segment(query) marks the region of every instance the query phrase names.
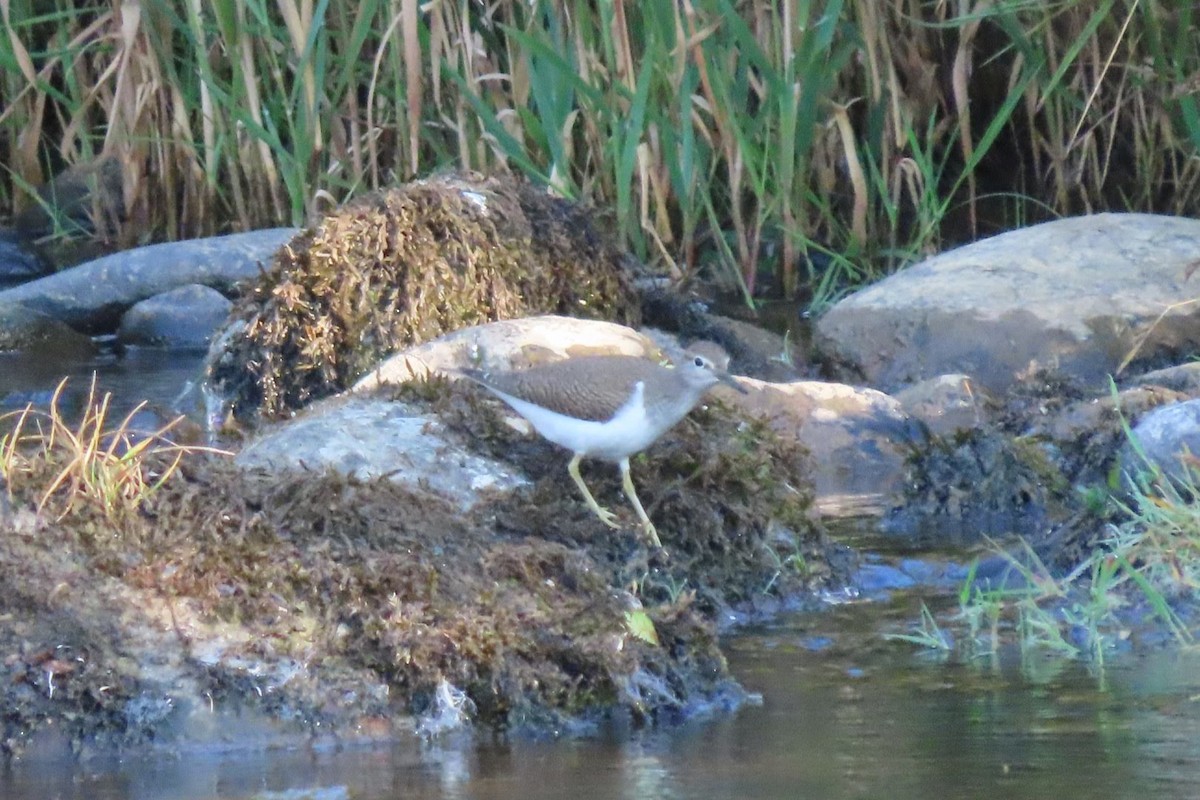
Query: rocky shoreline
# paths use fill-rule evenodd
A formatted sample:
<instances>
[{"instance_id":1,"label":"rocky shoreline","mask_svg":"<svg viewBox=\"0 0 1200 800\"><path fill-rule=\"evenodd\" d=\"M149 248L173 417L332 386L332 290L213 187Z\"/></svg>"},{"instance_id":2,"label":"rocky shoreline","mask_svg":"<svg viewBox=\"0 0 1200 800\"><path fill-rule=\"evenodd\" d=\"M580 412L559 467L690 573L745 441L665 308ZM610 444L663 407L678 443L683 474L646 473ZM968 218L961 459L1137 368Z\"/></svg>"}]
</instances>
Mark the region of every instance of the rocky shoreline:
<instances>
[{"instance_id":1,"label":"rocky shoreline","mask_svg":"<svg viewBox=\"0 0 1200 800\"><path fill-rule=\"evenodd\" d=\"M1188 279L1200 254L1200 223L1176 218L1107 214L1037 225L937 256L846 298L818 322L813 352L798 360L781 337L698 309L692 300L665 301L661 284L628 268L621 254L599 247L584 262L593 320L562 315L585 296L560 245L538 266L438 247L427 269L401 257L381 273L361 253L396 253L389 241L348 249L354 269L328 266L339 231L370 239L379 214L399 214L415 228L456 208L518 254L544 226L519 224L518 210L547 206L501 184L465 185L458 179L331 217L273 256L288 230L170 246L205 255L194 269L174 269L162 251L123 253L0 293L0 320L9 349L31 348L51 325L66 339L146 325L138 301L200 281L220 291L233 310L212 339L207 376L218 400L232 404L220 455L165 432L139 454L138 468L154 489L112 504L73 480L80 452L32 436L5 452L6 503L0 525L0 654L7 671L4 753L19 754L42 736L65 736L79 751L219 741L243 736L385 738L465 723L517 732L584 733L613 720L658 725L746 701L720 655L719 636L726 624L840 592L905 581L829 538L824 525L841 516L869 514L876 529L913 550L1020 534L1045 563L1067 570L1096 543L1106 520L1087 513L1083 496L1143 467L1146 456L1165 470L1186 470L1200 375L1186 359L1199 343ZM623 353L659 359L697 337L723 345L749 394L714 392L711 400L634 462L635 479L667 552L648 551L632 523L616 533L601 525L577 497L565 469L567 455L534 436L498 403L451 378L464 365L511 368L589 353ZM139 346L196 346L191 297L215 309L211 294L194 292L160 300L167 321ZM483 274L491 282L526 281L511 301L463 313ZM321 311L334 274L340 298L365 313L363 322ZM605 505L621 492L602 464L587 475ZM216 264L235 265L248 284L194 280ZM505 212L505 225L488 229L492 197ZM392 304L383 322L361 298ZM1130 450L1125 426L1152 446ZM586 222L575 209L554 218Z\"/></svg>"}]
</instances>

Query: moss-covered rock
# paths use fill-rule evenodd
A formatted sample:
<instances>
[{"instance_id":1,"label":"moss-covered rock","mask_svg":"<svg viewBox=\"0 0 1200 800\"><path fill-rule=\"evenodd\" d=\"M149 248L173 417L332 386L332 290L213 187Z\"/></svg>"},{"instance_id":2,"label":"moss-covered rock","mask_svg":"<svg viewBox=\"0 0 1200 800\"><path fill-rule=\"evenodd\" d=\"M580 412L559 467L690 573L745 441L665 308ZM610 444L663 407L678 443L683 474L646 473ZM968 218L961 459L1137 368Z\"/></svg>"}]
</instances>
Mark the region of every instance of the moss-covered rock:
<instances>
[{"instance_id":1,"label":"moss-covered rock","mask_svg":"<svg viewBox=\"0 0 1200 800\"><path fill-rule=\"evenodd\" d=\"M227 717L285 726L284 734L389 735L412 729L414 717L434 713L447 686L461 691L473 721L486 727L560 731L612 714L639 722L686 717L692 710L738 695L718 645L717 624L729 607L751 608L762 598L794 597L830 580L827 545L809 515L805 452L717 401L694 413L633 462L634 479L668 552L648 551L612 466L584 462L593 491L629 525L613 532L586 509L566 472L567 454L538 438L523 436L506 423L504 407L468 382L433 381L391 390L429 409L479 451L502 453L533 479L532 483L484 497L469 511L426 487L351 478L317 470L262 472L236 468L224 458L188 452L172 472L176 449L150 450L120 464L164 483L134 499L93 492L75 480L75 454L62 443L18 452L8 472L12 506L0 518L0 661L7 671L0 692L6 711L0 751L17 752L36 730L56 730L80 745L203 741Z\"/></svg>"},{"instance_id":2,"label":"moss-covered rock","mask_svg":"<svg viewBox=\"0 0 1200 800\"><path fill-rule=\"evenodd\" d=\"M210 354L210 377L238 414L277 416L345 388L387 354L453 330L483 322L538 313L556 313L636 323L639 313L622 252L607 239L586 208L514 178L447 175L371 194L328 215L282 249L260 281L235 307L230 323Z\"/></svg>"}]
</instances>

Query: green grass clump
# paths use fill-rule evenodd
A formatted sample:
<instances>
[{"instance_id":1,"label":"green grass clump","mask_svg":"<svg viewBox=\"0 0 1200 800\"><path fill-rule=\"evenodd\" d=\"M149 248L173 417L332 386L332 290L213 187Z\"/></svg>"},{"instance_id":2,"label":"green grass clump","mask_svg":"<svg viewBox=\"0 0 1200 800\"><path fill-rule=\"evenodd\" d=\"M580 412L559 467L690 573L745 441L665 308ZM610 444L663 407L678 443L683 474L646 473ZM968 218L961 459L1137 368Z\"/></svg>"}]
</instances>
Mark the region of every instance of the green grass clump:
<instances>
[{"instance_id":1,"label":"green grass clump","mask_svg":"<svg viewBox=\"0 0 1200 800\"><path fill-rule=\"evenodd\" d=\"M1049 567L1027 543L1015 552L995 544L992 551L1006 560L1013 580L1000 588L978 581L973 567L959 595L959 620L966 623L972 648L994 654L1009 640L1014 641L1025 656L1038 651L1088 659L1101 667L1107 655L1139 627L1147 631L1146 618L1156 618L1161 628L1180 644L1192 644L1197 620L1184 615L1200 586L1200 461L1185 457L1182 472L1170 476L1147 458L1124 419L1121 424L1145 468L1124 486L1111 486L1103 503L1098 499L1099 490L1089 490L1082 499L1093 522L1104 522L1102 531L1077 565L1064 574Z\"/></svg>"},{"instance_id":2,"label":"green grass clump","mask_svg":"<svg viewBox=\"0 0 1200 800\"><path fill-rule=\"evenodd\" d=\"M1182 644L1192 644L1195 621L1181 618L1177 601L1193 599L1200 584L1200 492L1192 480L1185 487L1171 487L1160 493L1137 493L1127 521L1109 526L1109 535L1079 564L1065 575L1054 573L1029 547L1016 554L996 548L1019 578L1016 588L990 588L976 584L972 573L960 595L960 619L967 623L973 648L991 653L999 652L1007 636L1017 643L1022 653L1046 652L1085 658L1102 667L1108 654L1129 636L1144 617L1154 616L1171 637Z\"/></svg>"}]
</instances>

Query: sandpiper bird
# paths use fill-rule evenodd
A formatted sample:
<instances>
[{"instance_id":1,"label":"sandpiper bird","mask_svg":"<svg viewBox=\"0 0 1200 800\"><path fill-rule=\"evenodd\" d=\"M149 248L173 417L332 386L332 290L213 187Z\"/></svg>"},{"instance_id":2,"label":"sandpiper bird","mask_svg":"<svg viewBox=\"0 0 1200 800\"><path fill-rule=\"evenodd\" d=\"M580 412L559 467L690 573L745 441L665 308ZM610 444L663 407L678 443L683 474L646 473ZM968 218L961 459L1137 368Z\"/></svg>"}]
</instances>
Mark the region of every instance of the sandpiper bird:
<instances>
[{"instance_id":1,"label":"sandpiper bird","mask_svg":"<svg viewBox=\"0 0 1200 800\"><path fill-rule=\"evenodd\" d=\"M628 356L583 356L521 370L500 373L465 370L461 373L504 401L531 424L543 437L573 452L568 470L590 509L608 526L618 528L614 514L597 503L578 471L580 462L585 455L618 463L624 492L636 511L647 536L661 549L657 533L638 497L630 476L629 457L649 446L693 409L707 390L722 381L742 393L747 393L724 369L728 358L724 354L708 356L707 348L689 351L678 367L668 367L643 358Z\"/></svg>"}]
</instances>

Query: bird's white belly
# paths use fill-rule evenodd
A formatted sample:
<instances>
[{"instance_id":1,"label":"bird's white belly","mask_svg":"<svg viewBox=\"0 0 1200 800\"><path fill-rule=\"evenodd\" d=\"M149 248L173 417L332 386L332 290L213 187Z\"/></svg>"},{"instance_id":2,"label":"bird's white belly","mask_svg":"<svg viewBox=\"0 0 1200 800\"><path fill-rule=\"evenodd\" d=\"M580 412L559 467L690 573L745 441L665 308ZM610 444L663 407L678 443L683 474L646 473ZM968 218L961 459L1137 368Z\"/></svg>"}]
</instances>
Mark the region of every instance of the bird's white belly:
<instances>
[{"instance_id":1,"label":"bird's white belly","mask_svg":"<svg viewBox=\"0 0 1200 800\"><path fill-rule=\"evenodd\" d=\"M582 421L553 412L535 426L544 437L574 452L612 461L618 461L649 446L657 437L658 433L647 422L644 411L639 404L637 408L625 410L606 422Z\"/></svg>"},{"instance_id":2,"label":"bird's white belly","mask_svg":"<svg viewBox=\"0 0 1200 800\"><path fill-rule=\"evenodd\" d=\"M616 462L644 449L654 442L664 430L648 418L643 401L643 385L639 382L630 398L611 419L604 421L581 420L537 406L515 397L496 392L511 406L530 422L543 437L573 452Z\"/></svg>"}]
</instances>

